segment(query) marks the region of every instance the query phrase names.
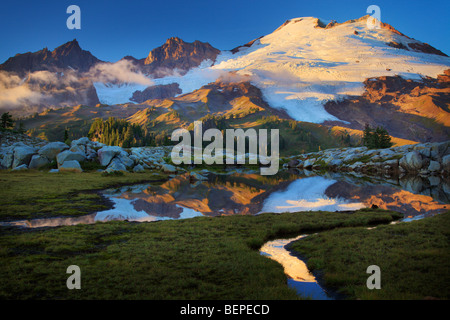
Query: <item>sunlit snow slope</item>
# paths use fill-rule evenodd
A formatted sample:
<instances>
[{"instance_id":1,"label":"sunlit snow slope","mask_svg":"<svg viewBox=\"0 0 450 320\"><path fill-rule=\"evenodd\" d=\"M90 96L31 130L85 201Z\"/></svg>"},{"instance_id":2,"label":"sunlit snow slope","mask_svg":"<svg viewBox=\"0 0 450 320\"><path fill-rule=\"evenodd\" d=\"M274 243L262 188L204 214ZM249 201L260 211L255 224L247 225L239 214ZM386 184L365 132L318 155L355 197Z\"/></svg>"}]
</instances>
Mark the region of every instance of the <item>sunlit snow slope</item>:
<instances>
[{"instance_id":1,"label":"sunlit snow slope","mask_svg":"<svg viewBox=\"0 0 450 320\"><path fill-rule=\"evenodd\" d=\"M261 89L266 100L273 108L285 108L289 115L296 120L321 123L327 120L339 120L325 111L323 105L327 100L343 98L347 95L361 95L363 91L363 81L368 78L386 75L400 75L407 78L418 78L422 75L435 77L450 67L450 58L433 54L398 49L387 45L390 41L405 44L412 42L421 43L386 29L368 29L367 19L362 18L350 23L345 23L326 29L318 26L319 19L311 17L292 19L272 33L257 40L249 47L242 46L238 52L223 51L218 57L214 65L205 64L189 71L185 76L173 76L154 80L155 84L164 84L177 81L184 93L194 90L231 71L243 76L250 76L253 84Z\"/></svg>"}]
</instances>

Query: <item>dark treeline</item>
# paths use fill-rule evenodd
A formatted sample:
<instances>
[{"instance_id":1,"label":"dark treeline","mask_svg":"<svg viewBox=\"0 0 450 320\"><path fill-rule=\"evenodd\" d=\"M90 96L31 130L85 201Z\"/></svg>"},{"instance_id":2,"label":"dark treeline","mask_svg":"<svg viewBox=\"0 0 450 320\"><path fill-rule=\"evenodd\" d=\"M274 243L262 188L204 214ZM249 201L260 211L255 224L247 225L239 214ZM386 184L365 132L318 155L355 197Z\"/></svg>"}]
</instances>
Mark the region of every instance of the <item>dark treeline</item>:
<instances>
[{"instance_id":1,"label":"dark treeline","mask_svg":"<svg viewBox=\"0 0 450 320\"><path fill-rule=\"evenodd\" d=\"M129 122L124 119L118 119L111 117L106 120L98 118L94 120L89 131L88 136L91 139L105 144L118 146L126 148L144 146L157 146L170 144L169 134L163 130L161 133L155 133L150 131L146 128Z\"/></svg>"},{"instance_id":2,"label":"dark treeline","mask_svg":"<svg viewBox=\"0 0 450 320\"><path fill-rule=\"evenodd\" d=\"M371 149L388 148L392 146L391 138L387 130L382 127L377 127L376 129L372 128L366 123L363 135L363 145Z\"/></svg>"},{"instance_id":3,"label":"dark treeline","mask_svg":"<svg viewBox=\"0 0 450 320\"><path fill-rule=\"evenodd\" d=\"M10 113L8 112L1 114L0 121L0 129L3 130L11 130L15 132L22 133L22 134L26 132L22 121L18 122L17 121L13 119L12 115L8 114ZM16 127L14 127L15 122L16 123Z\"/></svg>"}]
</instances>

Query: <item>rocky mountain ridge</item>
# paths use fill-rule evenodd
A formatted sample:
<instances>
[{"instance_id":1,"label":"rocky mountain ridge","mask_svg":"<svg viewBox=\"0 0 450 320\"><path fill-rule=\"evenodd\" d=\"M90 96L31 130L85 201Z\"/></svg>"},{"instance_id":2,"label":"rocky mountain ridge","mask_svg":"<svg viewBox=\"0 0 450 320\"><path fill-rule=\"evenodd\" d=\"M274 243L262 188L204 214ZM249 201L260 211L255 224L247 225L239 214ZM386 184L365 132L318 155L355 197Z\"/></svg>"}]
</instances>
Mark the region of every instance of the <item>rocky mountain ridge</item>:
<instances>
[{"instance_id":1,"label":"rocky mountain ridge","mask_svg":"<svg viewBox=\"0 0 450 320\"><path fill-rule=\"evenodd\" d=\"M170 38L161 46L152 50L144 61L145 71L151 74L156 74L156 77L166 74L168 71L177 70L183 74L192 68L197 67L205 60L215 61L217 56L221 51L213 47L208 43L201 42L197 40L192 43L188 43L177 37Z\"/></svg>"},{"instance_id":2,"label":"rocky mountain ridge","mask_svg":"<svg viewBox=\"0 0 450 320\"><path fill-rule=\"evenodd\" d=\"M445 141L449 134L449 75L450 59L444 55L419 49L427 45L409 37L384 22L379 30L368 29L367 16L342 23L330 22L325 23L314 17L295 18L287 21L273 32L229 51L221 51L204 42L188 43L176 37L169 38L163 45L152 50L146 58L140 59L128 56L115 63L104 63L80 48L76 39L51 51L47 49L10 58L0 68L0 83L6 102L0 101L0 110L10 110L20 117L51 107L58 110L62 107L70 107L64 112L49 111L57 123L57 116L66 117L90 108L90 117L104 117L104 97L108 96L109 112L136 122L150 130L169 130L209 115L242 117L245 124L255 123L256 118L270 116L327 126L332 130L337 127L360 131L367 123L373 126L383 126L395 137L418 142ZM36 121L26 120L28 130L40 130ZM13 77L13 67L18 67L17 72L28 72L27 78ZM14 98L17 92L26 93L26 98ZM254 87L250 90L242 90L248 82Z\"/></svg>"},{"instance_id":3,"label":"rocky mountain ridge","mask_svg":"<svg viewBox=\"0 0 450 320\"><path fill-rule=\"evenodd\" d=\"M450 111L449 107L450 95L450 68L436 78L426 77L419 80L405 79L399 76L386 76L368 79L364 82L365 90L361 96L351 97L338 101L331 101L325 104L325 108L329 113L346 122L330 121L324 123L330 125L339 125L353 129L363 130L367 123L372 127L383 126L394 136L421 142L448 140L450 133Z\"/></svg>"},{"instance_id":4,"label":"rocky mountain ridge","mask_svg":"<svg viewBox=\"0 0 450 320\"><path fill-rule=\"evenodd\" d=\"M21 54L17 54L13 57L10 58L0 65L0 70L16 73L22 76L37 71L45 71L43 70L54 72L63 71L69 69L75 70L79 72L85 72L98 63L103 62L95 57L88 51L82 50L77 40L75 39L56 48L52 51L46 48L36 52L29 52Z\"/></svg>"}]
</instances>

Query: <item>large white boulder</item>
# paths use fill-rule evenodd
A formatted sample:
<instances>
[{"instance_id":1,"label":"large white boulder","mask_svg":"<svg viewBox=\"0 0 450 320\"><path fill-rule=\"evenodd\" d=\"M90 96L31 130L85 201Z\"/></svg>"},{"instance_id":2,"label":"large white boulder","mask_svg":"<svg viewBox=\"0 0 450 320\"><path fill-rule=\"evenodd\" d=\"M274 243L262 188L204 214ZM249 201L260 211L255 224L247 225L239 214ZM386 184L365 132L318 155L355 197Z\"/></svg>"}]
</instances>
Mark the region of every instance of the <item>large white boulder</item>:
<instances>
[{"instance_id":1,"label":"large white boulder","mask_svg":"<svg viewBox=\"0 0 450 320\"><path fill-rule=\"evenodd\" d=\"M131 159L126 151L122 151L119 155L115 156L127 167L133 167L135 162Z\"/></svg>"},{"instance_id":2,"label":"large white boulder","mask_svg":"<svg viewBox=\"0 0 450 320\"><path fill-rule=\"evenodd\" d=\"M145 168L142 165L138 164L133 168L133 172L140 173L141 173L145 172Z\"/></svg>"},{"instance_id":3,"label":"large white boulder","mask_svg":"<svg viewBox=\"0 0 450 320\"><path fill-rule=\"evenodd\" d=\"M64 162L68 161L75 160L79 162L87 160L86 159L86 157L84 153L78 152L74 152L67 150L57 155L57 163L59 168Z\"/></svg>"},{"instance_id":4,"label":"large white boulder","mask_svg":"<svg viewBox=\"0 0 450 320\"><path fill-rule=\"evenodd\" d=\"M89 138L85 137L83 137L77 140L72 141L71 143L71 147L79 145L83 145L85 146L91 142Z\"/></svg>"},{"instance_id":5,"label":"large white boulder","mask_svg":"<svg viewBox=\"0 0 450 320\"><path fill-rule=\"evenodd\" d=\"M2 153L2 158L0 162L0 165L3 167L8 169L12 167L13 159L13 152L11 151L7 152Z\"/></svg>"},{"instance_id":6,"label":"large white boulder","mask_svg":"<svg viewBox=\"0 0 450 320\"><path fill-rule=\"evenodd\" d=\"M125 165L117 158L113 158L111 161L111 162L105 171L108 172L120 171L127 172L127 169Z\"/></svg>"},{"instance_id":7,"label":"large white boulder","mask_svg":"<svg viewBox=\"0 0 450 320\"><path fill-rule=\"evenodd\" d=\"M399 164L402 168L409 172L412 171L418 171L422 168L423 164L423 160L421 155L417 150L409 152L407 154L400 159Z\"/></svg>"},{"instance_id":8,"label":"large white boulder","mask_svg":"<svg viewBox=\"0 0 450 320\"><path fill-rule=\"evenodd\" d=\"M36 150L34 148L24 145L23 146L19 146L14 148L14 157L13 161L12 166L13 169L23 164L24 164L28 165L33 155L36 154Z\"/></svg>"},{"instance_id":9,"label":"large white boulder","mask_svg":"<svg viewBox=\"0 0 450 320\"><path fill-rule=\"evenodd\" d=\"M21 164L23 165L20 165L14 168L13 171L27 170L28 168L29 167L25 164Z\"/></svg>"},{"instance_id":10,"label":"large white boulder","mask_svg":"<svg viewBox=\"0 0 450 320\"><path fill-rule=\"evenodd\" d=\"M111 161L116 155L120 155L120 154L125 151L120 147L116 146L105 146L98 150L98 157L99 161L102 166L108 166L111 162Z\"/></svg>"},{"instance_id":11,"label":"large white boulder","mask_svg":"<svg viewBox=\"0 0 450 320\"><path fill-rule=\"evenodd\" d=\"M83 171L80 164L77 160L67 160L69 161L64 161L59 167L59 171L62 172L67 171L71 172L75 172L79 173Z\"/></svg>"},{"instance_id":12,"label":"large white boulder","mask_svg":"<svg viewBox=\"0 0 450 320\"><path fill-rule=\"evenodd\" d=\"M42 156L47 158L50 161L56 160L55 159L57 155L65 150L69 149L68 145L62 142L52 142L48 144L39 149L38 154Z\"/></svg>"},{"instance_id":13,"label":"large white boulder","mask_svg":"<svg viewBox=\"0 0 450 320\"><path fill-rule=\"evenodd\" d=\"M29 169L37 169L42 167L50 163L50 161L45 157L38 154L32 156L29 166Z\"/></svg>"},{"instance_id":14,"label":"large white boulder","mask_svg":"<svg viewBox=\"0 0 450 320\"><path fill-rule=\"evenodd\" d=\"M161 168L164 173L175 173L177 172L177 168L175 166L168 164L163 164Z\"/></svg>"}]
</instances>

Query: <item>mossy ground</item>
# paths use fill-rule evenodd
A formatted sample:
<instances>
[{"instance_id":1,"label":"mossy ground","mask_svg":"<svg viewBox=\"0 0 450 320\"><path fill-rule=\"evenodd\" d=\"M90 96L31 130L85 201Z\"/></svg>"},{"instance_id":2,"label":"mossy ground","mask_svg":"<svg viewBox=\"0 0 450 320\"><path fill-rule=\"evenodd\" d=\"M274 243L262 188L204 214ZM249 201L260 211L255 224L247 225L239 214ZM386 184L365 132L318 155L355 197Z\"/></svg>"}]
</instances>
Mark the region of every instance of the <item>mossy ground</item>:
<instances>
[{"instance_id":1,"label":"mossy ground","mask_svg":"<svg viewBox=\"0 0 450 320\"><path fill-rule=\"evenodd\" d=\"M134 173L126 173L120 176L105 176L98 172L69 173L51 173L36 170L14 171L0 170L0 220L13 220L61 216L78 216L97 211L107 209L108 205L102 197L95 191L118 185L161 180L166 179L167 176L158 172Z\"/></svg>"},{"instance_id":2,"label":"mossy ground","mask_svg":"<svg viewBox=\"0 0 450 320\"><path fill-rule=\"evenodd\" d=\"M398 217L395 213L363 211L352 214L319 212L309 213L263 214L256 216L199 217L191 219L143 223L111 222L23 231L2 228L0 235L0 298L7 299L245 299L298 299L296 293L287 286L282 266L275 262L260 255L258 249L266 240L298 234L341 227L387 223ZM68 290L66 286L66 268L71 265L78 265L81 270L81 290Z\"/></svg>"},{"instance_id":3,"label":"mossy ground","mask_svg":"<svg viewBox=\"0 0 450 320\"><path fill-rule=\"evenodd\" d=\"M366 226L385 224L400 218L401 214L378 210L361 210L351 214L323 212L309 213L262 214L257 216L198 217L192 219L143 223L113 222L51 228L30 229L0 228L0 299L299 299L294 291L289 288L281 265L260 255L258 250L262 244L271 239L289 237L306 233L321 232L299 242L295 249L308 256L310 268L324 272L324 279L328 285L337 287L350 298L393 299L433 297L448 298L449 238L449 213L415 222L384 226L367 231ZM0 171L1 195L1 220L84 214L93 212L101 206L108 206L95 191L109 187L164 179L165 175L153 172L106 177L96 172L52 174L33 170L18 172ZM368 292L364 282L369 275L364 272L369 264L378 264L382 271L382 290ZM66 268L72 264L81 267L82 290L68 290Z\"/></svg>"},{"instance_id":4,"label":"mossy ground","mask_svg":"<svg viewBox=\"0 0 450 320\"><path fill-rule=\"evenodd\" d=\"M450 277L448 273L450 269L450 211L436 216L415 221L377 227L369 230L361 227L340 229L324 232L304 238L292 245L292 249L300 253L306 258L308 268L318 273L323 280L324 285L334 288L349 298L372 299L423 299L427 298L450 299ZM371 265L376 265L380 267L381 273L381 290L367 290L366 282L369 275L361 272Z\"/></svg>"}]
</instances>

